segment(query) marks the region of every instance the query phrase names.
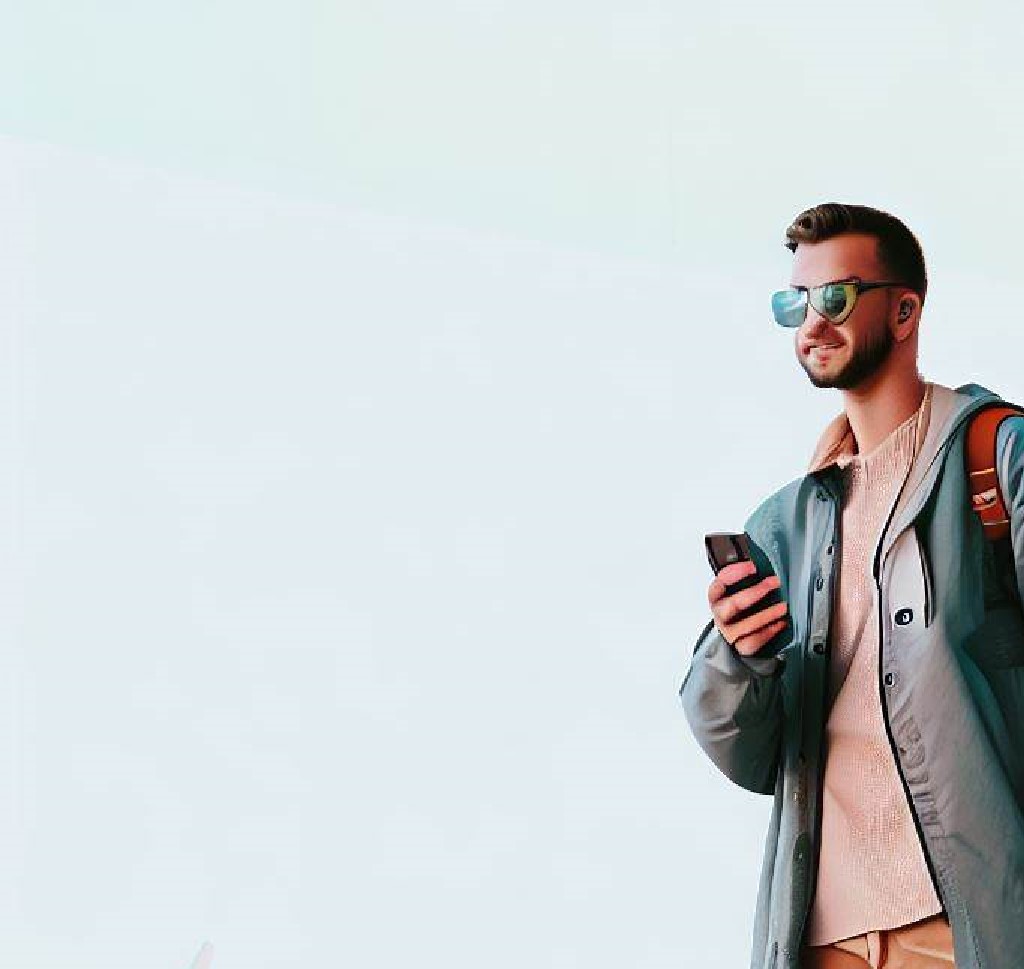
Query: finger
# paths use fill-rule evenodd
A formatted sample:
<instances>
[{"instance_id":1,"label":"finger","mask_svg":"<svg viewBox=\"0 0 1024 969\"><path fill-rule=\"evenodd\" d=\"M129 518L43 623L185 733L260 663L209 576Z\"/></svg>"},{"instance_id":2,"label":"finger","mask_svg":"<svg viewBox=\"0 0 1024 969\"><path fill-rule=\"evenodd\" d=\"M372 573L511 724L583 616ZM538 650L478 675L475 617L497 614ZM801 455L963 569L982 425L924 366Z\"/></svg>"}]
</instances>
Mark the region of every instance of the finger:
<instances>
[{"instance_id":1,"label":"finger","mask_svg":"<svg viewBox=\"0 0 1024 969\"><path fill-rule=\"evenodd\" d=\"M747 589L741 590L725 597L716 603L718 615L727 623L732 622L739 613L760 601L765 595L781 586L778 576L769 576Z\"/></svg>"},{"instance_id":2,"label":"finger","mask_svg":"<svg viewBox=\"0 0 1024 969\"><path fill-rule=\"evenodd\" d=\"M750 559L724 566L716 575L709 586L708 595L709 604L713 605L727 594L727 588L746 576L756 573L756 566Z\"/></svg>"},{"instance_id":3,"label":"finger","mask_svg":"<svg viewBox=\"0 0 1024 969\"><path fill-rule=\"evenodd\" d=\"M762 648L767 642L781 631L786 625L785 621L778 621L770 624L755 633L742 637L734 643L734 648L743 655L752 655Z\"/></svg>"},{"instance_id":4,"label":"finger","mask_svg":"<svg viewBox=\"0 0 1024 969\"><path fill-rule=\"evenodd\" d=\"M725 623L721 626L728 640L734 643L743 637L759 630L764 626L777 620L784 620L788 612L788 604L784 601L768 606L737 622L731 623Z\"/></svg>"}]
</instances>

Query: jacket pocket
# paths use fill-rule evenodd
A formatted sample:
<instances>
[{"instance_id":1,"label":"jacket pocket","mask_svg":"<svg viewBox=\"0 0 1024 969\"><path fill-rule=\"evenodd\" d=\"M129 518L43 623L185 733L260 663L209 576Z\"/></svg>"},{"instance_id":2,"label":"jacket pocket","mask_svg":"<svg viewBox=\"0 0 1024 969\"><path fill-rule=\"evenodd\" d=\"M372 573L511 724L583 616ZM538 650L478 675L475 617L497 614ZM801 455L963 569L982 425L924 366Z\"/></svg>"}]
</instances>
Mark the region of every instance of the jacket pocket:
<instances>
[{"instance_id":1,"label":"jacket pocket","mask_svg":"<svg viewBox=\"0 0 1024 969\"><path fill-rule=\"evenodd\" d=\"M926 548L916 521L913 526L924 584L924 627L929 627L933 620L935 612L934 580Z\"/></svg>"},{"instance_id":2,"label":"jacket pocket","mask_svg":"<svg viewBox=\"0 0 1024 969\"><path fill-rule=\"evenodd\" d=\"M906 647L923 635L931 621L934 608L934 596L931 577L923 544L919 539L916 526L908 526L896 538L883 564L882 603L886 611L884 619L886 635L896 648Z\"/></svg>"}]
</instances>

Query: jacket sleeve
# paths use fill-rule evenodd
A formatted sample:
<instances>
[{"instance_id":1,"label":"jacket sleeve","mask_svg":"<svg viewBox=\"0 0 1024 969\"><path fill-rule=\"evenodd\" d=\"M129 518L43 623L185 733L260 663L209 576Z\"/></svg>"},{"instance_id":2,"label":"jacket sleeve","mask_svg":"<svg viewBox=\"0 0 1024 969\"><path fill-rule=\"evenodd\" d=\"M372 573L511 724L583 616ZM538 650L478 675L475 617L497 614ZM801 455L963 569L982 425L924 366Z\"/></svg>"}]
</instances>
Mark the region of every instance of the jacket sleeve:
<instances>
[{"instance_id":1,"label":"jacket sleeve","mask_svg":"<svg viewBox=\"0 0 1024 969\"><path fill-rule=\"evenodd\" d=\"M713 618L699 635L679 695L696 742L718 768L735 784L757 794L773 794L781 760L783 713L781 672L785 662L785 647L796 639L792 613L786 613L786 627L780 630L752 656L744 656L724 639ZM743 528L750 540L751 553L760 575L767 576L777 572L761 546L772 538L763 532L763 505L744 522ZM778 573L782 583L780 590L783 598L790 601L786 587L787 575Z\"/></svg>"},{"instance_id":2,"label":"jacket sleeve","mask_svg":"<svg viewBox=\"0 0 1024 969\"><path fill-rule=\"evenodd\" d=\"M774 792L781 755L783 719L781 672L785 658L771 651L773 645L792 637L791 626L777 634L756 655L744 656L725 640L712 619L698 636L690 666L678 691L688 722L698 744L719 770L734 783L755 793L770 794ZM756 562L764 556L752 541L751 547Z\"/></svg>"}]
</instances>

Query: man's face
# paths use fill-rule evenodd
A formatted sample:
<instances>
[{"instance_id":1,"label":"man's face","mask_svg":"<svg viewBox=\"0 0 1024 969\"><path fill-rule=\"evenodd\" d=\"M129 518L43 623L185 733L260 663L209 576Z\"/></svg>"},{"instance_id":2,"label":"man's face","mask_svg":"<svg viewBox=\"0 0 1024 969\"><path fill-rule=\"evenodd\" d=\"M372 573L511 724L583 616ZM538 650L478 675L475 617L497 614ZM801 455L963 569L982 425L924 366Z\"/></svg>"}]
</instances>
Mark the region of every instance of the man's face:
<instances>
[{"instance_id":1,"label":"man's face","mask_svg":"<svg viewBox=\"0 0 1024 969\"><path fill-rule=\"evenodd\" d=\"M892 296L900 291L892 288L878 288L861 293L851 314L840 324L833 324L808 305L806 318L795 333L796 358L814 386L821 388L851 389L860 385L873 376L888 358L895 341L889 322ZM824 241L799 244L794 254L790 285L813 286L854 277L862 281L887 279L877 260L877 240L872 236L856 233L846 233ZM833 344L838 345L826 350L816 347Z\"/></svg>"}]
</instances>

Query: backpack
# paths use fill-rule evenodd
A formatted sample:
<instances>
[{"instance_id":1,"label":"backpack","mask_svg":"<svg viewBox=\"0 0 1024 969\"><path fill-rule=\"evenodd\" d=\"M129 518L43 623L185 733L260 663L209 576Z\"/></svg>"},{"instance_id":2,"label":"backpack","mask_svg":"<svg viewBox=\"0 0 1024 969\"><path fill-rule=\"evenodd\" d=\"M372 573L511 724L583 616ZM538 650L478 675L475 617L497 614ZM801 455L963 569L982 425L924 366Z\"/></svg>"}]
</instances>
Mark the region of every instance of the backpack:
<instances>
[{"instance_id":1,"label":"backpack","mask_svg":"<svg viewBox=\"0 0 1024 969\"><path fill-rule=\"evenodd\" d=\"M990 542L1005 591L1013 602L1021 603L1016 573L1016 560L1011 538L1009 517L1000 489L996 467L996 434L1002 419L1015 414L1024 414L1024 408L1003 403L995 403L984 407L971 417L966 434L965 461L969 478L973 509L978 515L986 537Z\"/></svg>"}]
</instances>

